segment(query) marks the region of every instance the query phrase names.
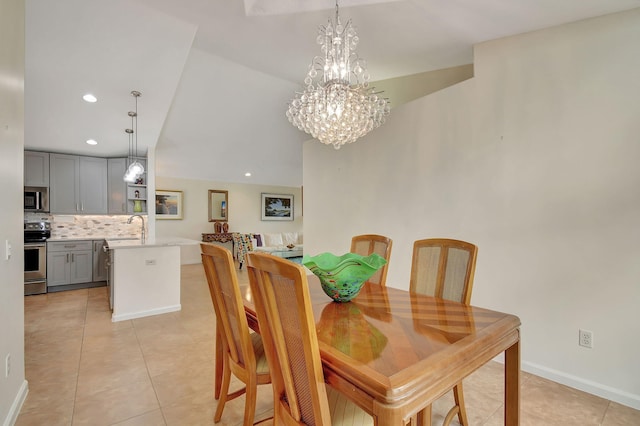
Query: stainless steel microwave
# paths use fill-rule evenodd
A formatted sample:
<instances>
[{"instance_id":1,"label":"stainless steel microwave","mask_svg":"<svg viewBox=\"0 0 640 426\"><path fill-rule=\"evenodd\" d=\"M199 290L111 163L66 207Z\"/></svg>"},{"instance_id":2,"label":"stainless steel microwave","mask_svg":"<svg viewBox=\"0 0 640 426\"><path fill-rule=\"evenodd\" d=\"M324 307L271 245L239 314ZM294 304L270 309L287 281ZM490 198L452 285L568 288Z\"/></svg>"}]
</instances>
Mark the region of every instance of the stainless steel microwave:
<instances>
[{"instance_id":1,"label":"stainless steel microwave","mask_svg":"<svg viewBox=\"0 0 640 426\"><path fill-rule=\"evenodd\" d=\"M49 212L48 188L44 187L25 187L24 192L24 211L35 212Z\"/></svg>"}]
</instances>

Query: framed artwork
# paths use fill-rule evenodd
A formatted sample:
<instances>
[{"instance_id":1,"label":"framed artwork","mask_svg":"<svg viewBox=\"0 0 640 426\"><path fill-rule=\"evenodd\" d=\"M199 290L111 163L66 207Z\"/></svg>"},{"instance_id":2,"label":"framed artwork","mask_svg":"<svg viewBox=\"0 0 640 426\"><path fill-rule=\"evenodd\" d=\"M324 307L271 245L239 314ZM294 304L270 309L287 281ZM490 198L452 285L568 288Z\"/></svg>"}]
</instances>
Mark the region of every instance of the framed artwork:
<instances>
[{"instance_id":1,"label":"framed artwork","mask_svg":"<svg viewBox=\"0 0 640 426\"><path fill-rule=\"evenodd\" d=\"M183 191L165 190L156 190L155 195L155 203L156 219L183 219Z\"/></svg>"},{"instance_id":2,"label":"framed artwork","mask_svg":"<svg viewBox=\"0 0 640 426\"><path fill-rule=\"evenodd\" d=\"M261 220L266 221L294 221L294 196L291 194L280 194L262 193L261 214Z\"/></svg>"}]
</instances>

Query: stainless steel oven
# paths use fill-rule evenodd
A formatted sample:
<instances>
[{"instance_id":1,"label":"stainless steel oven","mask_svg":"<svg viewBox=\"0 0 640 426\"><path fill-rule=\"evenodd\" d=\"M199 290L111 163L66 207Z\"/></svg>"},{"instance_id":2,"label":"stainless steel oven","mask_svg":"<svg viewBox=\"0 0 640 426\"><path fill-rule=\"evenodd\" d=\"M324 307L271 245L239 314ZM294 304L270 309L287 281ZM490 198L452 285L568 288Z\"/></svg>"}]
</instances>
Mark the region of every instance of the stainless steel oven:
<instances>
[{"instance_id":1,"label":"stainless steel oven","mask_svg":"<svg viewBox=\"0 0 640 426\"><path fill-rule=\"evenodd\" d=\"M25 224L24 237L24 282L25 286L24 295L47 293L47 256L46 239L50 237L50 224L47 222L30 222Z\"/></svg>"},{"instance_id":2,"label":"stainless steel oven","mask_svg":"<svg viewBox=\"0 0 640 426\"><path fill-rule=\"evenodd\" d=\"M46 243L24 243L24 277L25 281L46 280Z\"/></svg>"},{"instance_id":3,"label":"stainless steel oven","mask_svg":"<svg viewBox=\"0 0 640 426\"><path fill-rule=\"evenodd\" d=\"M24 269L25 291L25 295L32 294L46 293L46 259L47 255L46 250L46 242L39 242L35 243L24 243Z\"/></svg>"}]
</instances>

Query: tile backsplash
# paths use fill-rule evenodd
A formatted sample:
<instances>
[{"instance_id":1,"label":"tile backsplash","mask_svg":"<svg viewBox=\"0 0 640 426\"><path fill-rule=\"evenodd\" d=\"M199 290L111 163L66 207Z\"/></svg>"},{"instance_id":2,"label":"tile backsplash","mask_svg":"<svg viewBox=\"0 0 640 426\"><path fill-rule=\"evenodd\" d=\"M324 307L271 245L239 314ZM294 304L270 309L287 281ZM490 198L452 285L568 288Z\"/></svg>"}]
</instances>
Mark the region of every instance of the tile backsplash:
<instances>
[{"instance_id":1,"label":"tile backsplash","mask_svg":"<svg viewBox=\"0 0 640 426\"><path fill-rule=\"evenodd\" d=\"M51 222L51 238L57 239L92 238L100 239L103 238L135 238L140 237L141 225L140 219L136 218L131 224L127 224L128 215L115 215L111 216L105 215L45 215L32 213L30 214L25 214L25 221L48 220ZM146 227L147 221L147 216L143 215Z\"/></svg>"}]
</instances>

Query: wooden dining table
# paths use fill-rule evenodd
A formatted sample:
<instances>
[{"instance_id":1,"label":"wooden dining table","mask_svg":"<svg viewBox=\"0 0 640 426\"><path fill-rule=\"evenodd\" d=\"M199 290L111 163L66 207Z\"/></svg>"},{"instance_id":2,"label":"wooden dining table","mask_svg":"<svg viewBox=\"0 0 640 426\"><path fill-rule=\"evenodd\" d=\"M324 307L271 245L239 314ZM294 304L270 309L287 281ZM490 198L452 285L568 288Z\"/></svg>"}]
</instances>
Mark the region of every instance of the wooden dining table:
<instances>
[{"instance_id":1,"label":"wooden dining table","mask_svg":"<svg viewBox=\"0 0 640 426\"><path fill-rule=\"evenodd\" d=\"M517 316L400 290L392 287L366 283L356 298L346 303L334 303L323 291L317 277L309 274L308 279L325 380L372 415L376 424L382 426L405 425L419 413L424 414L423 424L430 425L432 403L484 364L504 352L505 393L504 400L504 425L510 426L518 425L520 416L520 320ZM259 327L249 286L242 287L244 305L250 327L259 332Z\"/></svg>"}]
</instances>

